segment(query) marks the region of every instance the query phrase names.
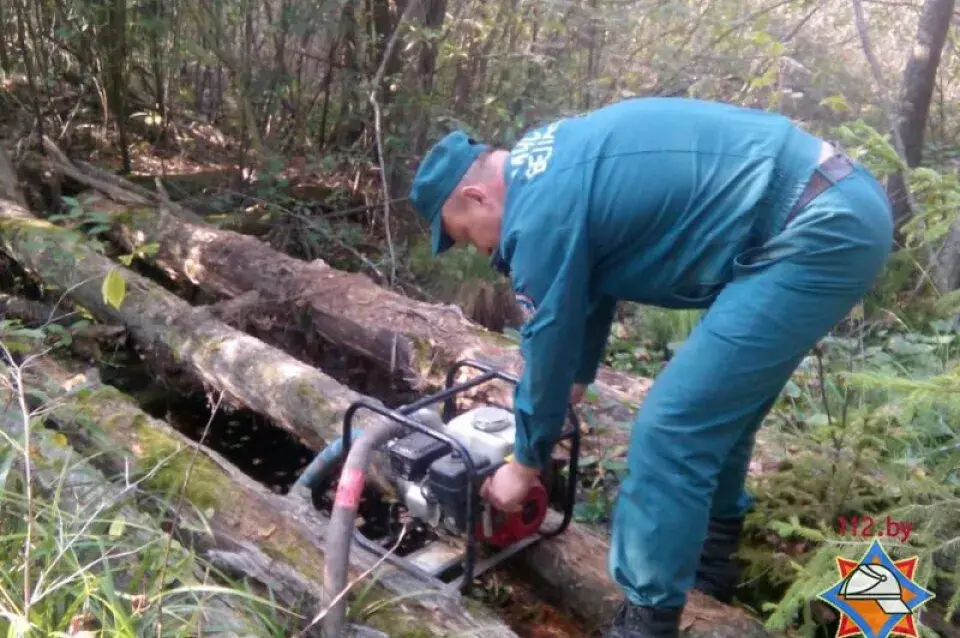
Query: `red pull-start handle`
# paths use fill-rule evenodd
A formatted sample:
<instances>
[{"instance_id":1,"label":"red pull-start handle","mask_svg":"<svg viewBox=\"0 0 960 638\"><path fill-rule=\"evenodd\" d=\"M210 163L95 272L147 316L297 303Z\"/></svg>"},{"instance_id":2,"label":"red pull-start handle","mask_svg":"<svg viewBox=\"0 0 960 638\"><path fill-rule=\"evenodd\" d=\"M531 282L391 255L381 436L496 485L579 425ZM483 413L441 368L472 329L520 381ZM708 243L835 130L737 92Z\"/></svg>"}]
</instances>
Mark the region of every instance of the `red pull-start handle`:
<instances>
[{"instance_id":1,"label":"red pull-start handle","mask_svg":"<svg viewBox=\"0 0 960 638\"><path fill-rule=\"evenodd\" d=\"M476 537L498 548L503 548L527 537L537 533L546 515L548 507L548 496L546 490L539 481L535 481L531 489L525 497L520 510L510 514L498 510L488 503L483 504L489 509L490 529L485 524L486 513L482 513L476 524Z\"/></svg>"}]
</instances>

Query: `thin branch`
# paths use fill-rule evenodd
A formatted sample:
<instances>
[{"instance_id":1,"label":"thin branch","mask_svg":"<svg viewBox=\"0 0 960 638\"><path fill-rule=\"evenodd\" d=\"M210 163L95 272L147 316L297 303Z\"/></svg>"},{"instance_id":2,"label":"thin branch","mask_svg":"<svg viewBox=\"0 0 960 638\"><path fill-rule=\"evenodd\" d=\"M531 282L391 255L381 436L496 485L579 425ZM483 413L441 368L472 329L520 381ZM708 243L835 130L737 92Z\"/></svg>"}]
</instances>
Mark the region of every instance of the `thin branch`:
<instances>
[{"instance_id":1,"label":"thin branch","mask_svg":"<svg viewBox=\"0 0 960 638\"><path fill-rule=\"evenodd\" d=\"M395 27L382 58L378 69L373 79L369 99L374 111L374 120L375 134L384 203L384 222L386 237L390 258L390 274L388 281L390 288L394 286L396 275L396 257L390 229L390 198L382 138L381 111L377 96L388 62L391 57L401 30L413 9L418 4L417 0L410 0Z\"/></svg>"}]
</instances>

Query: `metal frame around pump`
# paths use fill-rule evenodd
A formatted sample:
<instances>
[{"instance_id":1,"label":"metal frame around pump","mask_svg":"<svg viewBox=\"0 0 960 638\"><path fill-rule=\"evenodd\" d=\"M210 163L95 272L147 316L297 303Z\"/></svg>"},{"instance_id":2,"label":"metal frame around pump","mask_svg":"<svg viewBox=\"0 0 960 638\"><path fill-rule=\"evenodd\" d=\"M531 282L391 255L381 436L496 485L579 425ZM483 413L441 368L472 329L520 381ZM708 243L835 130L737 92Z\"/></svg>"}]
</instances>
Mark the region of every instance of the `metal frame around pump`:
<instances>
[{"instance_id":1,"label":"metal frame around pump","mask_svg":"<svg viewBox=\"0 0 960 638\"><path fill-rule=\"evenodd\" d=\"M579 421L572 407L567 406L571 427L562 433L557 442L571 439L569 472L562 520L555 530L538 532L501 550L478 564L476 560L475 515L474 492L480 481L491 472L478 473L465 446L445 433L437 431L408 417L417 410L444 401L442 420L446 423L453 417L456 408L455 399L457 394L495 379L516 385L520 382L516 376L497 370L473 359L462 359L453 364L448 371L443 390L393 410L365 398L359 400L350 405L344 416L342 438L344 458L350 451L353 418L358 409L367 409L449 445L462 456L469 478L466 499L466 547L463 572L459 577L448 583L440 579L438 575L460 563L460 558L431 571L427 571L403 557L396 556L367 537L358 529L354 529L354 538L363 547L441 590L459 590L466 594L471 591L473 579L538 540L556 536L566 530L572 520L576 497L580 440ZM458 371L466 366L479 370L482 374L460 384L453 383Z\"/></svg>"}]
</instances>

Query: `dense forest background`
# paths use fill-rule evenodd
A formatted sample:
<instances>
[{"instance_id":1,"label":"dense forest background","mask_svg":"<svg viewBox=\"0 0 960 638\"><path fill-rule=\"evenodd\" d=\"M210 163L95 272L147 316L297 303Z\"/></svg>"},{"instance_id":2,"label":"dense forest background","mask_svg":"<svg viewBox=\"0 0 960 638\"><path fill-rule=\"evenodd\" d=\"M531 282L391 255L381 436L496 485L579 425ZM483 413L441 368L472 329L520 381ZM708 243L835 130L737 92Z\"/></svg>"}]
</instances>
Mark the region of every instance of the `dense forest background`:
<instances>
[{"instance_id":1,"label":"dense forest background","mask_svg":"<svg viewBox=\"0 0 960 638\"><path fill-rule=\"evenodd\" d=\"M750 476L759 504L751 518L741 602L773 631L820 637L836 618L815 597L837 579L835 557L858 558L870 540L838 527L838 521L867 516L911 521L915 533L890 553L920 556L917 581L938 595L925 609L923 636L960 636L960 420L960 61L956 41L960 16L953 0L264 0L0 0L0 136L14 158L33 213L79 231L92 245L116 239L110 220L61 190L37 158L61 148L66 155L188 209L213 227L241 232L299 260L321 260L412 299L454 305L474 321L515 341L517 316L507 282L471 249L456 249L438 261L429 258L426 229L405 201L418 160L434 140L458 126L491 143L509 147L530 126L634 96L689 96L784 112L818 135L837 140L883 180L897 213L897 249L873 293L805 362L768 419ZM77 634L95 625L133 636L138 623L189 624L189 606L222 590L196 578L196 563L182 555L175 571L165 534L127 547L160 575L122 584L84 567L76 544L63 544L71 524L86 554L118 546L134 515L114 516L97 536L81 513L67 526L58 502L44 502L14 470L30 477L30 441L17 440L10 423L0 477L4 485L0 625L31 635ZM53 322L32 328L16 317L8 293L50 303L73 294L69 286L50 297L41 265L18 270L24 259L7 238L2 322L8 403L22 408L28 434L30 423L23 356L36 341L76 349L75 334ZM605 360L612 370L652 380L696 323L697 313L622 305ZM604 534L624 461L624 445L598 445L587 451L577 519ZM272 602L240 588L265 635L284 626ZM125 262L155 279L150 245L127 236ZM102 344L85 353L121 381L129 359L105 353ZM174 581L180 598L162 614L150 592ZM103 284L103 296L119 304L132 285L111 275ZM488 602L522 595L499 581L485 590ZM191 407L198 435L211 406ZM583 415L592 436L604 434L587 407ZM367 375L364 366L341 375Z\"/></svg>"}]
</instances>

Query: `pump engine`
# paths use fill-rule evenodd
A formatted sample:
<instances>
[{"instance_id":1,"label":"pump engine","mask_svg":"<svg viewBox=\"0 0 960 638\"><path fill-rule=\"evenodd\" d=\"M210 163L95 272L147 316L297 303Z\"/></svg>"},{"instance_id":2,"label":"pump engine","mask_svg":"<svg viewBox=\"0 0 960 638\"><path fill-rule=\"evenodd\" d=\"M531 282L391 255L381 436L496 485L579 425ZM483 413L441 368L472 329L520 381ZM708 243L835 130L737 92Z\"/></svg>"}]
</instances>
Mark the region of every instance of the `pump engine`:
<instances>
[{"instance_id":1,"label":"pump engine","mask_svg":"<svg viewBox=\"0 0 960 638\"><path fill-rule=\"evenodd\" d=\"M390 562L433 582L459 567L460 577L439 586L469 591L474 577L498 564L504 559L539 539L558 535L564 531L572 519L576 488L579 447L579 425L573 410L569 410L570 426L561 433L560 441L570 440L570 458L560 523L551 530L542 529L549 510L548 492L538 480L525 497L520 511L511 513L499 511L479 496L484 480L510 459L514 451L516 428L514 413L500 406L484 405L457 413L455 409L457 394L495 379L517 384L516 377L472 360L463 360L454 364L448 372L446 388L439 392L396 410L363 399L351 405L344 418L343 453L350 448L353 416L361 407L403 424L402 434L386 443L383 449L389 460L389 476L407 513L442 535L459 537L463 543L432 542L408 556L389 554L383 545L366 537L358 528L353 533L360 545L380 555ZM461 384L454 384L456 373L463 367L477 368L483 373ZM477 562L477 544L494 552ZM443 402L442 414L428 407Z\"/></svg>"},{"instance_id":2,"label":"pump engine","mask_svg":"<svg viewBox=\"0 0 960 638\"><path fill-rule=\"evenodd\" d=\"M536 533L544 519L548 508L547 492L538 480L525 498L520 512L506 514L479 500L479 485L471 486L470 473L460 451L438 439L421 432L414 432L392 442L387 448L394 480L398 485L405 506L409 513L433 526L454 534L464 534L466 530L466 497L468 489L473 491L474 502L480 503L480 516L473 527L476 538L501 549ZM508 460L514 449L515 423L512 413L500 407L483 406L462 413L444 425L438 414L426 408L410 417L447 434L461 443L469 454L476 474L481 477L488 476Z\"/></svg>"}]
</instances>

